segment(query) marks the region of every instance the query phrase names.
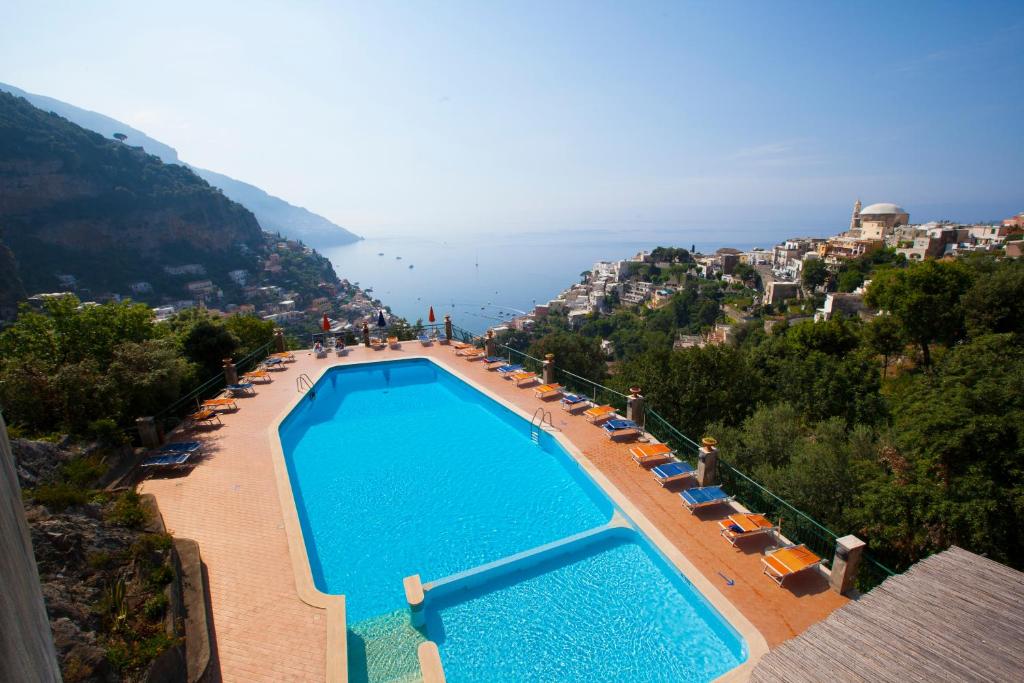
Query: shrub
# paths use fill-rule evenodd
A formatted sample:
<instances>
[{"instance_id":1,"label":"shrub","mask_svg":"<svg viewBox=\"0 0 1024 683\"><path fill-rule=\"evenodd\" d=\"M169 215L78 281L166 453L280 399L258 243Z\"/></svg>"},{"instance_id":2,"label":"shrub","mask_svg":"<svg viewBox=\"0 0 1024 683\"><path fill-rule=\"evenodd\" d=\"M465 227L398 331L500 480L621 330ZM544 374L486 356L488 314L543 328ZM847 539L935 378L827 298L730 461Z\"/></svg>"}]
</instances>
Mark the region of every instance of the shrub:
<instances>
[{"instance_id":1,"label":"shrub","mask_svg":"<svg viewBox=\"0 0 1024 683\"><path fill-rule=\"evenodd\" d=\"M108 471L108 467L103 456L91 455L76 458L65 463L61 468L62 478L68 483L77 487L85 488L93 484Z\"/></svg>"},{"instance_id":2,"label":"shrub","mask_svg":"<svg viewBox=\"0 0 1024 683\"><path fill-rule=\"evenodd\" d=\"M110 418L100 418L90 422L87 427L87 434L101 444L105 446L115 447L123 445L129 441L125 433L118 425L116 421Z\"/></svg>"},{"instance_id":3,"label":"shrub","mask_svg":"<svg viewBox=\"0 0 1024 683\"><path fill-rule=\"evenodd\" d=\"M164 592L159 592L144 603L143 611L148 619L155 621L161 618L166 610L169 600Z\"/></svg>"},{"instance_id":4,"label":"shrub","mask_svg":"<svg viewBox=\"0 0 1024 683\"><path fill-rule=\"evenodd\" d=\"M55 511L62 511L74 505L85 505L89 499L89 493L86 489L64 482L44 485L27 491L28 496L35 502Z\"/></svg>"},{"instance_id":5,"label":"shrub","mask_svg":"<svg viewBox=\"0 0 1024 683\"><path fill-rule=\"evenodd\" d=\"M163 587L170 583L174 578L174 570L167 564L162 564L151 571L148 577L148 583L154 587Z\"/></svg>"},{"instance_id":6,"label":"shrub","mask_svg":"<svg viewBox=\"0 0 1024 683\"><path fill-rule=\"evenodd\" d=\"M107 521L116 525L131 528L140 528L148 521L148 512L142 507L140 495L134 489L123 492L114 502L106 515Z\"/></svg>"}]
</instances>

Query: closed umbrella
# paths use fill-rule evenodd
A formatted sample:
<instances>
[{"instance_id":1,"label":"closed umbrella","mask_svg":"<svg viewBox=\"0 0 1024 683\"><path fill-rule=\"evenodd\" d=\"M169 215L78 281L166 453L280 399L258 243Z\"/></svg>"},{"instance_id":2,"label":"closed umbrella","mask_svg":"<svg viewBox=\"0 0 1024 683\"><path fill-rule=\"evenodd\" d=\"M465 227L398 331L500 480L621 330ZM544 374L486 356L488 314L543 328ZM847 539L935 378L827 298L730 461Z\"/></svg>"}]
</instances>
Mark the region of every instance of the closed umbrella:
<instances>
[{"instance_id":1,"label":"closed umbrella","mask_svg":"<svg viewBox=\"0 0 1024 683\"><path fill-rule=\"evenodd\" d=\"M379 312L377 322L377 327L383 330L387 325L382 308Z\"/></svg>"},{"instance_id":2,"label":"closed umbrella","mask_svg":"<svg viewBox=\"0 0 1024 683\"><path fill-rule=\"evenodd\" d=\"M432 306L430 306L429 310L428 321L431 323L435 323L436 321L434 310Z\"/></svg>"},{"instance_id":3,"label":"closed umbrella","mask_svg":"<svg viewBox=\"0 0 1024 683\"><path fill-rule=\"evenodd\" d=\"M327 315L325 312L322 319L321 326L324 331L329 331L331 326Z\"/></svg>"}]
</instances>

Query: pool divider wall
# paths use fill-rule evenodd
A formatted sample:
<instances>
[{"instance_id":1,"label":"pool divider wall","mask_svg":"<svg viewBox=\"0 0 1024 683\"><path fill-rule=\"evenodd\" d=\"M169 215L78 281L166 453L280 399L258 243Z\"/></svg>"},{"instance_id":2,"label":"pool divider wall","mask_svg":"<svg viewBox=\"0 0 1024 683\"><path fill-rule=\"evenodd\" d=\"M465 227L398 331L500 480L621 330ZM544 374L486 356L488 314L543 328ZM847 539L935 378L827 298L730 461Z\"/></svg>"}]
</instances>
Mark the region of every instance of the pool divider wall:
<instances>
[{"instance_id":1,"label":"pool divider wall","mask_svg":"<svg viewBox=\"0 0 1024 683\"><path fill-rule=\"evenodd\" d=\"M746 680L755 664L768 650L767 642L749 620L685 556L572 442L559 432L543 425L544 433L559 444L592 482L619 508L626 514L640 532L663 555L667 562L684 576L733 629L739 633L747 648L747 659L743 664L720 677L719 681ZM279 496L298 595L306 603L326 610L327 623L326 646L326 680L331 683L348 681L345 604L344 596L323 593L315 587L310 563L282 444L280 428L306 395L298 395L285 408L267 430L273 456ZM416 359L426 360L529 423L530 417L524 409L494 394L463 373L463 367L444 358L436 358L415 351L401 358L351 362L339 359L325 365L314 381L315 388L332 368L352 367ZM431 683L445 680L436 646L428 640L424 645L434 645L432 656L429 648L421 647L418 653L423 667L425 650L428 666L436 656L437 669L431 669L431 675L439 674L440 678L428 678L424 669L424 682Z\"/></svg>"}]
</instances>

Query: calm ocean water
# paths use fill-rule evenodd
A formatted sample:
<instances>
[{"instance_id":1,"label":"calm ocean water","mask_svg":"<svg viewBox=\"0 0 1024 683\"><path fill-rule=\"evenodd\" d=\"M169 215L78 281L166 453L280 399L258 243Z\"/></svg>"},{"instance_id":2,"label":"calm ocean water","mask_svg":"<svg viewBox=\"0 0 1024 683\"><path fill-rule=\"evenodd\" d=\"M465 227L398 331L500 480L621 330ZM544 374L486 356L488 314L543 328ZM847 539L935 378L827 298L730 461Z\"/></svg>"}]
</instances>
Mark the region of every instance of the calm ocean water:
<instances>
[{"instance_id":1,"label":"calm ocean water","mask_svg":"<svg viewBox=\"0 0 1024 683\"><path fill-rule=\"evenodd\" d=\"M740 248L770 246L793 234L793 230L760 228L747 230L710 231L706 229L645 231L631 230L541 232L495 235L454 235L445 240L424 236L399 236L372 238L323 252L331 259L339 276L373 289L373 293L396 313L410 320L426 319L431 304L439 321L446 312L451 314L455 323L476 333L549 300L574 282L597 261L626 258L659 245L689 248L693 245L706 252L725 246Z\"/></svg>"}]
</instances>

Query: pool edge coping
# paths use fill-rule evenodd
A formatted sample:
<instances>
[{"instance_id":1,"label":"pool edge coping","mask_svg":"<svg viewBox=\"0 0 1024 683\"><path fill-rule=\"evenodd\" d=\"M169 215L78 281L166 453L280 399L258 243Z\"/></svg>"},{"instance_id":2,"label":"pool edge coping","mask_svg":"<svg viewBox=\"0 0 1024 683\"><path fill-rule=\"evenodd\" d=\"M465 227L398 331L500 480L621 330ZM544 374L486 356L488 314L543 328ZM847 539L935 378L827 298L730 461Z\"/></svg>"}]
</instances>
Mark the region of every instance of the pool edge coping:
<instances>
[{"instance_id":1,"label":"pool edge coping","mask_svg":"<svg viewBox=\"0 0 1024 683\"><path fill-rule=\"evenodd\" d=\"M543 426L544 431L554 438L590 478L663 555L702 595L721 616L744 640L747 646L747 657L741 664L718 677L714 681L739 681L748 679L755 665L769 650L766 639L747 617L708 579L696 567L582 452L572 441L559 430ZM302 602L327 610L326 677L327 683L344 683L348 682L345 596L325 593L316 588L280 437L279 427L306 396L303 392L289 402L268 427L266 434L270 441L278 492L297 592ZM384 363L415 359L425 360L443 369L528 422L530 415L519 406L495 394L464 373L446 358L439 358L403 348L403 356L349 362L346 357L330 359L313 378L314 388L331 368Z\"/></svg>"}]
</instances>

